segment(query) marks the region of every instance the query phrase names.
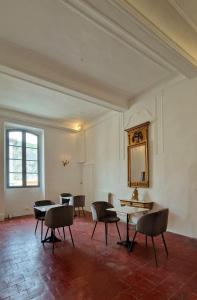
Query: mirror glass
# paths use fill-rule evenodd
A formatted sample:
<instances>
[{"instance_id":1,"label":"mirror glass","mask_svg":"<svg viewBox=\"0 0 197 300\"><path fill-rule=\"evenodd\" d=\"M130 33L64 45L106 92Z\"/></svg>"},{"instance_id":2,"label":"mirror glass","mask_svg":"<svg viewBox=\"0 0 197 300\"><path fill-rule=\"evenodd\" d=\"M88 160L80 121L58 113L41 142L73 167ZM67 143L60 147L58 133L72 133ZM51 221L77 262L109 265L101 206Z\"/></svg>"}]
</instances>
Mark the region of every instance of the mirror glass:
<instances>
[{"instance_id":1,"label":"mirror glass","mask_svg":"<svg viewBox=\"0 0 197 300\"><path fill-rule=\"evenodd\" d=\"M131 180L132 182L145 181L145 169L146 165L145 161L145 156L146 152L145 145L139 145L141 146L134 147L130 149L131 153Z\"/></svg>"},{"instance_id":2,"label":"mirror glass","mask_svg":"<svg viewBox=\"0 0 197 300\"><path fill-rule=\"evenodd\" d=\"M148 130L149 122L147 122L140 125L131 128L126 130L128 134L128 186L131 187L148 187L149 185L149 171L148 148Z\"/></svg>"}]
</instances>

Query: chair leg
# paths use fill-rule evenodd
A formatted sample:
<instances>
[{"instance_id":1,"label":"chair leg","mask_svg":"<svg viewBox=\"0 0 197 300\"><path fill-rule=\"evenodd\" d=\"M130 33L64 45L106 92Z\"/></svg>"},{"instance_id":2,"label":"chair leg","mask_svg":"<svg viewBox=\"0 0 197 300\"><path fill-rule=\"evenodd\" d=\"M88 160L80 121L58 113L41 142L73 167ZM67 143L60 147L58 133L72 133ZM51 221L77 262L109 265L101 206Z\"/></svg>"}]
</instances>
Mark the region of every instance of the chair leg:
<instances>
[{"instance_id":1,"label":"chair leg","mask_svg":"<svg viewBox=\"0 0 197 300\"><path fill-rule=\"evenodd\" d=\"M53 245L52 252L54 255L54 245L55 235L55 231L56 230L52 229L52 235Z\"/></svg>"},{"instance_id":2,"label":"chair leg","mask_svg":"<svg viewBox=\"0 0 197 300\"><path fill-rule=\"evenodd\" d=\"M76 217L77 216L76 207L74 207L74 217Z\"/></svg>"},{"instance_id":3,"label":"chair leg","mask_svg":"<svg viewBox=\"0 0 197 300\"><path fill-rule=\"evenodd\" d=\"M97 221L96 220L95 224L92 234L91 239L92 239L97 225Z\"/></svg>"},{"instance_id":4,"label":"chair leg","mask_svg":"<svg viewBox=\"0 0 197 300\"><path fill-rule=\"evenodd\" d=\"M37 219L35 230L35 234L36 233L38 225L39 220Z\"/></svg>"},{"instance_id":5,"label":"chair leg","mask_svg":"<svg viewBox=\"0 0 197 300\"><path fill-rule=\"evenodd\" d=\"M166 243L164 237L163 233L161 234L162 236L163 242L164 244L167 257L168 257L168 251Z\"/></svg>"},{"instance_id":6,"label":"chair leg","mask_svg":"<svg viewBox=\"0 0 197 300\"><path fill-rule=\"evenodd\" d=\"M145 236L146 240L146 248L147 246L147 235Z\"/></svg>"},{"instance_id":7,"label":"chair leg","mask_svg":"<svg viewBox=\"0 0 197 300\"><path fill-rule=\"evenodd\" d=\"M42 239L43 245L45 240L46 240L49 229L49 228L48 226L45 236L43 241Z\"/></svg>"},{"instance_id":8,"label":"chair leg","mask_svg":"<svg viewBox=\"0 0 197 300\"><path fill-rule=\"evenodd\" d=\"M65 241L65 231L63 226L63 231L64 239Z\"/></svg>"},{"instance_id":9,"label":"chair leg","mask_svg":"<svg viewBox=\"0 0 197 300\"><path fill-rule=\"evenodd\" d=\"M78 206L78 215L80 218L80 208Z\"/></svg>"},{"instance_id":10,"label":"chair leg","mask_svg":"<svg viewBox=\"0 0 197 300\"><path fill-rule=\"evenodd\" d=\"M85 212L82 206L83 215L85 216Z\"/></svg>"},{"instance_id":11,"label":"chair leg","mask_svg":"<svg viewBox=\"0 0 197 300\"><path fill-rule=\"evenodd\" d=\"M72 233L69 225L69 230L72 242L73 246L74 247L75 247L72 235Z\"/></svg>"},{"instance_id":12,"label":"chair leg","mask_svg":"<svg viewBox=\"0 0 197 300\"><path fill-rule=\"evenodd\" d=\"M131 244L129 248L129 251L133 251L132 250L136 236L138 232L136 231L135 230L134 236L132 240Z\"/></svg>"},{"instance_id":13,"label":"chair leg","mask_svg":"<svg viewBox=\"0 0 197 300\"><path fill-rule=\"evenodd\" d=\"M58 227L57 229L58 233L61 238L61 235Z\"/></svg>"},{"instance_id":14,"label":"chair leg","mask_svg":"<svg viewBox=\"0 0 197 300\"><path fill-rule=\"evenodd\" d=\"M41 220L41 240L42 242L43 232L43 224L44 220Z\"/></svg>"},{"instance_id":15,"label":"chair leg","mask_svg":"<svg viewBox=\"0 0 197 300\"><path fill-rule=\"evenodd\" d=\"M139 231L135 231L134 236L132 240L132 242L134 242L137 234L138 232Z\"/></svg>"},{"instance_id":16,"label":"chair leg","mask_svg":"<svg viewBox=\"0 0 197 300\"><path fill-rule=\"evenodd\" d=\"M107 247L107 243L108 231L108 224L109 223L105 222L105 239L106 245Z\"/></svg>"},{"instance_id":17,"label":"chair leg","mask_svg":"<svg viewBox=\"0 0 197 300\"><path fill-rule=\"evenodd\" d=\"M155 261L157 268L158 266L157 259L155 246L153 237L151 237L154 251Z\"/></svg>"},{"instance_id":18,"label":"chair leg","mask_svg":"<svg viewBox=\"0 0 197 300\"><path fill-rule=\"evenodd\" d=\"M117 222L116 223L116 226L119 236L121 242L121 237L119 229Z\"/></svg>"}]
</instances>

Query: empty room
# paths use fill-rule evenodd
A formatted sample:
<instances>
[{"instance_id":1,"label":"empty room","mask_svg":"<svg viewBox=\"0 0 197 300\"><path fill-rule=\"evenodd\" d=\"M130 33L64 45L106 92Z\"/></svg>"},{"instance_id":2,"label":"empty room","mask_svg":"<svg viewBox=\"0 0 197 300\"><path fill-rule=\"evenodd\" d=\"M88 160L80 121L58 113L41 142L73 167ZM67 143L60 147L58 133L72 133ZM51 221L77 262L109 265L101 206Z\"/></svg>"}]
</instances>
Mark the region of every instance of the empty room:
<instances>
[{"instance_id":1,"label":"empty room","mask_svg":"<svg viewBox=\"0 0 197 300\"><path fill-rule=\"evenodd\" d=\"M0 0L0 300L112 300L168 300L197 300L197 73L197 0Z\"/></svg>"}]
</instances>

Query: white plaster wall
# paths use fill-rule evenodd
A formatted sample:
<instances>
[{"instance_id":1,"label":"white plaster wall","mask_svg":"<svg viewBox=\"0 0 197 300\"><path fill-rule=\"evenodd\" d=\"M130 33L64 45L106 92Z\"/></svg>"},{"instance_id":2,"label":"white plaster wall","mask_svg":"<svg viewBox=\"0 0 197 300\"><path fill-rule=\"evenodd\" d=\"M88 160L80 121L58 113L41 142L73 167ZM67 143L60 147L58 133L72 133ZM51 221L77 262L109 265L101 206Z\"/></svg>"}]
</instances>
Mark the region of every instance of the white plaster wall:
<instances>
[{"instance_id":1,"label":"white plaster wall","mask_svg":"<svg viewBox=\"0 0 197 300\"><path fill-rule=\"evenodd\" d=\"M185 79L157 93L150 93L143 96L123 115L119 113L112 113L107 120L88 128L85 133L86 141L86 165L90 162L94 165L94 183L93 187L94 191L92 201L101 200L107 200L106 196L109 191L114 194L114 204L119 206L119 199L124 198L130 198L132 193L133 189L127 187L127 157L126 153L127 139L124 129L134 126L147 121L151 121L149 138L150 178L150 188L144 189L139 189L139 197L142 199L151 199L159 205L170 209L169 226L169 230L175 232L193 237L197 237L197 220L196 216L197 206L197 103L196 99L197 91L197 79L189 80Z\"/></svg>"},{"instance_id":2,"label":"white plaster wall","mask_svg":"<svg viewBox=\"0 0 197 300\"><path fill-rule=\"evenodd\" d=\"M55 201L59 201L59 193L67 192L74 194L80 194L80 166L78 163L78 150L76 146L77 144L77 133L71 133L55 129L46 128L45 131L45 181L46 197ZM70 159L70 163L64 167L62 164L61 159L62 154L67 154Z\"/></svg>"},{"instance_id":3,"label":"white plaster wall","mask_svg":"<svg viewBox=\"0 0 197 300\"><path fill-rule=\"evenodd\" d=\"M39 188L17 188L7 189L4 177L4 122L8 121L9 122L18 123L27 126L37 127L36 124L25 122L14 122L13 119L0 117L0 143L1 141L0 150L0 219L9 214L11 216L16 216L30 214L33 212L33 203L38 200L45 199L49 199L58 202L59 200L59 193L64 192L70 192L74 194L80 193L80 185L79 166L77 163L77 149L76 144L77 136L75 133L71 133L67 131L55 129L44 126L42 127L44 134L44 170L43 174L45 179ZM70 164L64 168L61 162L61 155L67 154L70 158Z\"/></svg>"},{"instance_id":4,"label":"white plaster wall","mask_svg":"<svg viewBox=\"0 0 197 300\"><path fill-rule=\"evenodd\" d=\"M92 183L93 189L92 202L94 201L107 200L108 193L112 192L117 195L119 192L119 173L118 171L120 166L119 155L119 113L112 113L112 115L104 121L85 131L86 147L86 164L91 164L93 169L93 174Z\"/></svg>"}]
</instances>

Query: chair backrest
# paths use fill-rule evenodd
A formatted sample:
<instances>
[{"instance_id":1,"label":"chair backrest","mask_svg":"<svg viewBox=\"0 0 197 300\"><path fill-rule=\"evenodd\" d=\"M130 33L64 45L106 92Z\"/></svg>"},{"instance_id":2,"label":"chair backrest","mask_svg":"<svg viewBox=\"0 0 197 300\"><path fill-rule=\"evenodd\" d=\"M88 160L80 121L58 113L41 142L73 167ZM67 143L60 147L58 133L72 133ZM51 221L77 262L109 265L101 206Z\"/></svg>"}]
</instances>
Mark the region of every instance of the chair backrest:
<instances>
[{"instance_id":1,"label":"chair backrest","mask_svg":"<svg viewBox=\"0 0 197 300\"><path fill-rule=\"evenodd\" d=\"M52 201L50 200L38 200L40 201L36 201L34 204L34 207L37 206L44 206L56 204ZM38 218L45 215L45 212L42 212L34 208L34 211L35 218Z\"/></svg>"},{"instance_id":2,"label":"chair backrest","mask_svg":"<svg viewBox=\"0 0 197 300\"><path fill-rule=\"evenodd\" d=\"M45 225L51 228L57 228L62 227L69 226L73 224L73 206L58 206L60 207L55 207L48 210L45 217Z\"/></svg>"},{"instance_id":3,"label":"chair backrest","mask_svg":"<svg viewBox=\"0 0 197 300\"><path fill-rule=\"evenodd\" d=\"M74 204L72 203L71 203L72 197L73 195L70 193L61 193L60 196L60 203L62 204L66 204L69 205L67 204Z\"/></svg>"},{"instance_id":4,"label":"chair backrest","mask_svg":"<svg viewBox=\"0 0 197 300\"><path fill-rule=\"evenodd\" d=\"M72 197L72 194L70 193L61 193L60 196L63 197Z\"/></svg>"},{"instance_id":5,"label":"chair backrest","mask_svg":"<svg viewBox=\"0 0 197 300\"><path fill-rule=\"evenodd\" d=\"M149 213L143 216L139 219L137 223L136 228L137 231L150 236L156 236L166 231L168 222L169 209L163 209L158 211L150 213Z\"/></svg>"},{"instance_id":6,"label":"chair backrest","mask_svg":"<svg viewBox=\"0 0 197 300\"><path fill-rule=\"evenodd\" d=\"M109 217L113 217L117 216L116 212L108 211L105 209L112 208L113 208L113 205L107 202L103 201L96 201L98 202L93 202L91 205L92 216L94 221L102 221L102 219Z\"/></svg>"},{"instance_id":7,"label":"chair backrest","mask_svg":"<svg viewBox=\"0 0 197 300\"><path fill-rule=\"evenodd\" d=\"M84 207L85 205L85 195L76 195L78 196L74 196L73 199L73 203L74 207Z\"/></svg>"}]
</instances>

